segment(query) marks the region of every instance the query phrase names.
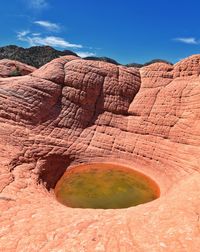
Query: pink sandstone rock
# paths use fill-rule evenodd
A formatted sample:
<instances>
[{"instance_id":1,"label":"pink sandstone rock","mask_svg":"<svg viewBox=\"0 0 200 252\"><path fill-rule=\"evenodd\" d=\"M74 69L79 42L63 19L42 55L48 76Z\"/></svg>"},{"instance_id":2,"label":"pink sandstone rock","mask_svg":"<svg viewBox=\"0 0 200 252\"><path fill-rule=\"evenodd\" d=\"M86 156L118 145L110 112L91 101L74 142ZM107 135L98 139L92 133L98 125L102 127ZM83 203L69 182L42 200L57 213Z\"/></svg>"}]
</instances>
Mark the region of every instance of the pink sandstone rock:
<instances>
[{"instance_id":1,"label":"pink sandstone rock","mask_svg":"<svg viewBox=\"0 0 200 252\"><path fill-rule=\"evenodd\" d=\"M10 251L93 252L198 252L200 247L200 173L200 69L200 55L194 55L172 66L164 63L156 63L141 69L128 68L103 62L87 61L74 57L65 57L54 60L28 76L0 79L0 156L1 160L0 177L0 251ZM98 162L96 161L119 163L131 167L148 175L158 183L162 197L149 203L125 209L108 210L96 209L73 209L62 205L55 200L53 188L68 166L84 162Z\"/></svg>"},{"instance_id":2,"label":"pink sandstone rock","mask_svg":"<svg viewBox=\"0 0 200 252\"><path fill-rule=\"evenodd\" d=\"M27 75L31 73L36 70L36 68L20 62L12 60L7 59L4 59L0 60L0 77L11 77L17 75Z\"/></svg>"}]
</instances>

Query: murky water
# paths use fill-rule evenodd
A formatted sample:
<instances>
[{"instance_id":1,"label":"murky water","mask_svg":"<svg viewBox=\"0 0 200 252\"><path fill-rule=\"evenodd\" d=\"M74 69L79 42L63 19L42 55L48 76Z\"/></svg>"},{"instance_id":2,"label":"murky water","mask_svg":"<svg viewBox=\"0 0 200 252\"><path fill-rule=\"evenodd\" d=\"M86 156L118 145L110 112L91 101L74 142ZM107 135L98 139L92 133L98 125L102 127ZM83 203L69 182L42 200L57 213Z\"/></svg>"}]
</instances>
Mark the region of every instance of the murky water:
<instances>
[{"instance_id":1,"label":"murky water","mask_svg":"<svg viewBox=\"0 0 200 252\"><path fill-rule=\"evenodd\" d=\"M146 176L136 171L119 165L100 163L96 164L90 164L80 165L71 169L67 170L63 176L58 182L55 188L55 193L59 202L69 207L76 208L112 209L131 207L151 201L159 197L159 188L155 182Z\"/></svg>"}]
</instances>

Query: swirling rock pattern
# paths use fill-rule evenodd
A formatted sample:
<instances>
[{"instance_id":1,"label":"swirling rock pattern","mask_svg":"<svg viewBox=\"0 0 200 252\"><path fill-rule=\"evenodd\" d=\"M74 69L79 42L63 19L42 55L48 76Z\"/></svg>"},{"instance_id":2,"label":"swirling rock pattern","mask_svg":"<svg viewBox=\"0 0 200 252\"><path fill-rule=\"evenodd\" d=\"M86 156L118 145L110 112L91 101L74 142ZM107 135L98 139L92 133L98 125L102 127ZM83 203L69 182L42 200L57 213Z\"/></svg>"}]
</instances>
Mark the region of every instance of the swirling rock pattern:
<instances>
[{"instance_id":1,"label":"swirling rock pattern","mask_svg":"<svg viewBox=\"0 0 200 252\"><path fill-rule=\"evenodd\" d=\"M200 245L200 199L199 195L200 185L199 181L200 149L200 55L194 55L172 66L164 63L156 63L140 69L118 66L108 63L80 59L74 56L65 56L54 60L27 76L0 79L0 161L0 251L40 251L81 252L85 251L98 252L127 252L131 251L142 252L165 252L198 252ZM96 209L72 209L59 204L54 197L53 188L68 166L84 162L94 162L96 161L120 163L134 168L150 176L160 185L161 197L149 203L126 209L108 210Z\"/></svg>"}]
</instances>

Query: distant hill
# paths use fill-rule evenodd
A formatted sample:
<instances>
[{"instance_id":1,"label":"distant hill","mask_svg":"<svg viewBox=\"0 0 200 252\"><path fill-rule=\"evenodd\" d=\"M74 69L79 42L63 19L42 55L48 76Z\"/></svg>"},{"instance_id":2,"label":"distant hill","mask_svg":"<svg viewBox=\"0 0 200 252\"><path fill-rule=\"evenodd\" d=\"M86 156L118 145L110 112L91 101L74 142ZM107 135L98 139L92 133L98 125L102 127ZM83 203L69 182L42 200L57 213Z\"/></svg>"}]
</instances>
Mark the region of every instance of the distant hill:
<instances>
[{"instance_id":1,"label":"distant hill","mask_svg":"<svg viewBox=\"0 0 200 252\"><path fill-rule=\"evenodd\" d=\"M137 63L130 63L125 65L128 67L135 67L139 68L143 67L143 64Z\"/></svg>"},{"instance_id":2,"label":"distant hill","mask_svg":"<svg viewBox=\"0 0 200 252\"><path fill-rule=\"evenodd\" d=\"M143 64L137 63L130 63L125 65L125 66L130 67L132 67L141 68L141 67L150 65L154 63L164 63L172 65L174 64L170 62L165 60L159 59L154 59L150 61ZM86 57L83 59L88 60L102 61L110 63L117 65L122 65L115 60L107 57L101 57L89 56L91 57Z\"/></svg>"},{"instance_id":3,"label":"distant hill","mask_svg":"<svg viewBox=\"0 0 200 252\"><path fill-rule=\"evenodd\" d=\"M174 64L170 62L165 60L159 59L154 59L150 61L145 63L144 65L143 63L143 66L147 66L152 64L155 63L164 63L172 65Z\"/></svg>"},{"instance_id":4,"label":"distant hill","mask_svg":"<svg viewBox=\"0 0 200 252\"><path fill-rule=\"evenodd\" d=\"M8 46L0 47L0 60L3 59L17 60L18 61L29 65L38 68L52 60L61 56L70 55L78 56L77 54L72 51L68 50L60 51L53 48L49 46L36 46L28 48L25 48L19 47L15 45L10 45ZM172 63L165 60L159 59L154 59L144 64L134 63L127 64L124 66L131 67L135 67L140 68L157 62L161 62L173 65ZM83 59L88 60L92 60L108 62L117 65L121 65L116 60L106 57L100 57L92 56L90 57L86 57Z\"/></svg>"},{"instance_id":5,"label":"distant hill","mask_svg":"<svg viewBox=\"0 0 200 252\"><path fill-rule=\"evenodd\" d=\"M141 68L141 67L150 65L156 63L164 63L172 65L174 64L170 62L165 60L159 59L154 59L152 60L147 62L143 64L136 63L132 63L125 65L128 67L134 67Z\"/></svg>"},{"instance_id":6,"label":"distant hill","mask_svg":"<svg viewBox=\"0 0 200 252\"><path fill-rule=\"evenodd\" d=\"M150 65L154 63L164 63L172 65L174 64L170 62L165 60L159 59L154 59L150 61L143 64L137 63L131 63L124 65L127 67L132 67L141 68L141 67ZM115 60L107 57L101 57L89 56L91 57L86 57L82 59L89 60L102 61L110 63L117 65L122 65Z\"/></svg>"},{"instance_id":7,"label":"distant hill","mask_svg":"<svg viewBox=\"0 0 200 252\"><path fill-rule=\"evenodd\" d=\"M115 60L107 57L102 57L88 56L90 57L86 57L83 59L88 60L102 61L110 63L117 65L121 65Z\"/></svg>"},{"instance_id":8,"label":"distant hill","mask_svg":"<svg viewBox=\"0 0 200 252\"><path fill-rule=\"evenodd\" d=\"M36 46L28 48L24 48L13 45L9 45L9 46L0 47L0 59L7 59L16 60L27 64L33 66L37 68L56 58L61 57L59 56L72 55L76 56L78 55L69 50L60 51L53 48L49 46Z\"/></svg>"}]
</instances>

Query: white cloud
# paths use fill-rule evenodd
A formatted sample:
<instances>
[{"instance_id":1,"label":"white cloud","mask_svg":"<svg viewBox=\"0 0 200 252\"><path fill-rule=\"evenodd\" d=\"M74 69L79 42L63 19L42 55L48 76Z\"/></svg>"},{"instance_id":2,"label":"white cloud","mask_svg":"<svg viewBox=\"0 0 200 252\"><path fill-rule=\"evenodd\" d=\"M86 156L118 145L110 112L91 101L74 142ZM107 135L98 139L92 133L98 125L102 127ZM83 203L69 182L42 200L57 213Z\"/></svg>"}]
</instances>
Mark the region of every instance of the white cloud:
<instances>
[{"instance_id":1,"label":"white cloud","mask_svg":"<svg viewBox=\"0 0 200 252\"><path fill-rule=\"evenodd\" d=\"M193 37L186 37L182 38L176 38L173 40L187 44L199 44L199 40L198 42L197 39Z\"/></svg>"},{"instance_id":2,"label":"white cloud","mask_svg":"<svg viewBox=\"0 0 200 252\"><path fill-rule=\"evenodd\" d=\"M31 32L28 31L22 31L17 33L17 39L21 41L27 42L30 46L44 45L48 45L53 47L64 48L82 48L83 46L79 44L73 44L67 41L60 37L50 36L43 37L41 36L35 36L29 33Z\"/></svg>"},{"instance_id":3,"label":"white cloud","mask_svg":"<svg viewBox=\"0 0 200 252\"><path fill-rule=\"evenodd\" d=\"M34 24L36 24L45 28L48 30L53 31L59 31L60 30L60 26L58 24L52 23L48 21L44 21L40 20L41 21L35 21Z\"/></svg>"},{"instance_id":4,"label":"white cloud","mask_svg":"<svg viewBox=\"0 0 200 252\"><path fill-rule=\"evenodd\" d=\"M86 57L92 56L96 56L96 54L91 52L76 52L77 55L83 58Z\"/></svg>"},{"instance_id":5,"label":"white cloud","mask_svg":"<svg viewBox=\"0 0 200 252\"><path fill-rule=\"evenodd\" d=\"M40 36L42 34L40 33L32 33L32 36Z\"/></svg>"},{"instance_id":6,"label":"white cloud","mask_svg":"<svg viewBox=\"0 0 200 252\"><path fill-rule=\"evenodd\" d=\"M53 36L48 36L46 37L36 37L32 38L32 42L36 45L46 45L58 47L65 48L69 47L74 48L82 48L82 45L74 44L71 43L67 41L62 38Z\"/></svg>"},{"instance_id":7,"label":"white cloud","mask_svg":"<svg viewBox=\"0 0 200 252\"><path fill-rule=\"evenodd\" d=\"M48 4L47 0L26 0L27 3L28 1L28 3L31 8L38 9L42 9L47 7L48 5Z\"/></svg>"},{"instance_id":8,"label":"white cloud","mask_svg":"<svg viewBox=\"0 0 200 252\"><path fill-rule=\"evenodd\" d=\"M31 32L29 30L25 30L23 31L17 32L17 38L20 39L20 38L25 36L29 34Z\"/></svg>"}]
</instances>

